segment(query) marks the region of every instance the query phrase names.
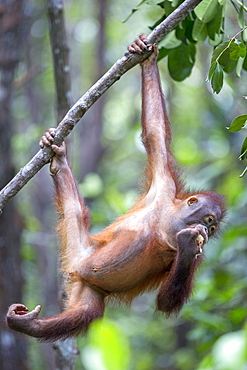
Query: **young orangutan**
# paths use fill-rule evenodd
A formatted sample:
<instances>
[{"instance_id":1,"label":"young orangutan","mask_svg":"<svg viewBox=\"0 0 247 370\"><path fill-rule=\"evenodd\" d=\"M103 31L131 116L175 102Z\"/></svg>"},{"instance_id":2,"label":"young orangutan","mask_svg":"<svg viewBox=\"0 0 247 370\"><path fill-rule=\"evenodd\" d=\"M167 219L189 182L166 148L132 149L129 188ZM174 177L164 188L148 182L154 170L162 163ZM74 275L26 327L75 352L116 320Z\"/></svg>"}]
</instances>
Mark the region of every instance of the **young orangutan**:
<instances>
[{"instance_id":1,"label":"young orangutan","mask_svg":"<svg viewBox=\"0 0 247 370\"><path fill-rule=\"evenodd\" d=\"M211 192L200 192L193 194L186 192L180 178L170 147L171 134L160 83L157 61L158 50L156 45L153 45L153 53L141 64L142 70L142 137L147 153L146 184L145 190L137 202L126 215L120 217L101 233L91 236L89 232L89 212L78 192L77 185L67 161L65 143L58 147L53 144L56 129L49 129L42 138L40 142L41 147L51 146L54 152L50 169L53 176L56 192L55 202L59 216L58 229L61 240L61 256L63 273L68 280L68 297L67 310L55 316L44 318L38 318L42 306L38 306L30 312L23 304L12 304L7 314L7 322L10 328L43 340L52 341L86 332L90 323L95 319L103 316L105 303L109 297L129 303L138 295L144 292L159 288L157 299L157 309L164 312L168 316L173 313L178 313L191 294L195 272L202 259L204 245L217 229L225 211L225 207L222 196ZM147 48L147 40L145 35L141 35L129 47L129 52L140 53Z\"/></svg>"}]
</instances>

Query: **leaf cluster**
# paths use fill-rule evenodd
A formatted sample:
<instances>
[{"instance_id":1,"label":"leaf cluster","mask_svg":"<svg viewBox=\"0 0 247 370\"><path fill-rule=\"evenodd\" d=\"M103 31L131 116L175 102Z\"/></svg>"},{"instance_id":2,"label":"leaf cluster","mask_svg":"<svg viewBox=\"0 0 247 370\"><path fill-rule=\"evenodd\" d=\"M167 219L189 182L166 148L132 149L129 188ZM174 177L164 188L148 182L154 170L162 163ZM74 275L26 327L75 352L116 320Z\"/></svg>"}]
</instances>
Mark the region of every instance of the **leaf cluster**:
<instances>
[{"instance_id":1,"label":"leaf cluster","mask_svg":"<svg viewBox=\"0 0 247 370\"><path fill-rule=\"evenodd\" d=\"M171 77L176 81L182 81L189 76L195 63L196 49L196 45L208 40L209 44L215 47L212 57L210 69L208 78L210 81L214 92L219 93L223 85L224 77L224 73L229 74L235 70L238 77L240 76L242 69L247 70L247 58L246 54L247 38L246 26L244 18L244 14L247 10L243 3L234 3L234 8L237 13L237 20L241 31L228 41L224 41L225 4L225 0L203 0L183 21L160 42L160 50L159 59L166 57L168 58L168 69ZM171 14L183 1L181 0L167 0L163 1L155 0L142 0L132 12L128 18L142 6L146 4L151 5L157 5L161 7L163 11L162 17L150 28L152 29ZM235 38L241 34L241 40Z\"/></svg>"},{"instance_id":2,"label":"leaf cluster","mask_svg":"<svg viewBox=\"0 0 247 370\"><path fill-rule=\"evenodd\" d=\"M239 40L234 37L229 40L222 43L216 47L212 55L210 68L208 78L211 82L212 87L215 93L219 93L223 86L223 82L224 76L223 72L228 73L226 74L233 72L234 69L236 69L236 73L239 78L242 69L247 70L247 63L246 44L243 40Z\"/></svg>"},{"instance_id":3,"label":"leaf cluster","mask_svg":"<svg viewBox=\"0 0 247 370\"><path fill-rule=\"evenodd\" d=\"M230 126L229 129L230 132L236 132L247 128L247 115L241 115L239 116L238 116L232 121ZM247 159L247 137L246 137L242 145L240 153L239 160L242 160ZM240 176L241 177L243 177L247 171L247 167L246 167Z\"/></svg>"}]
</instances>

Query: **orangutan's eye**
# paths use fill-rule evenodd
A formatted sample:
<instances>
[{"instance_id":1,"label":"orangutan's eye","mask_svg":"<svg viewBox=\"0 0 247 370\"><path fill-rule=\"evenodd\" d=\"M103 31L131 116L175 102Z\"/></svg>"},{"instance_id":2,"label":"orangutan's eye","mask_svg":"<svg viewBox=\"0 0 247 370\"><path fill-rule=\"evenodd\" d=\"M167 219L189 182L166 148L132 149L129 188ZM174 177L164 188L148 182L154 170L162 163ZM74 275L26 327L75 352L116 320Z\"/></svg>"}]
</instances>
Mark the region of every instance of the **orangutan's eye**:
<instances>
[{"instance_id":1,"label":"orangutan's eye","mask_svg":"<svg viewBox=\"0 0 247 370\"><path fill-rule=\"evenodd\" d=\"M190 197L187 202L188 206L192 206L194 203L198 202L198 198L196 197Z\"/></svg>"},{"instance_id":2,"label":"orangutan's eye","mask_svg":"<svg viewBox=\"0 0 247 370\"><path fill-rule=\"evenodd\" d=\"M209 235L212 235L214 233L217 228L217 226L215 225L213 225L209 227Z\"/></svg>"},{"instance_id":3,"label":"orangutan's eye","mask_svg":"<svg viewBox=\"0 0 247 370\"><path fill-rule=\"evenodd\" d=\"M206 216L204 219L204 222L208 225L212 224L215 220L215 217L212 215L208 215L210 216Z\"/></svg>"}]
</instances>

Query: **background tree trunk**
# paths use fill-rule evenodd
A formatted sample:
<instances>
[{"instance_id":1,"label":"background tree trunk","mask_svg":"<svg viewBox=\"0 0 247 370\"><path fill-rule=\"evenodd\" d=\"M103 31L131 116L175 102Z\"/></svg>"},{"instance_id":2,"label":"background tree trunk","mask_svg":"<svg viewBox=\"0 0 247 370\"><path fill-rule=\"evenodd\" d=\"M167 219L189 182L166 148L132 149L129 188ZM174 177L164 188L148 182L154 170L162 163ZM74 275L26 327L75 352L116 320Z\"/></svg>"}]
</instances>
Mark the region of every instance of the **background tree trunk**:
<instances>
[{"instance_id":1,"label":"background tree trunk","mask_svg":"<svg viewBox=\"0 0 247 370\"><path fill-rule=\"evenodd\" d=\"M55 81L57 104L57 124L71 107L71 80L69 62L69 48L67 42L67 38L62 0L47 0L48 16L50 27L50 37L53 59L53 66ZM73 370L76 358L79 353L75 345L75 338L69 338L64 341L57 341L53 347L55 350L55 364L57 370ZM63 278L61 275L59 280L60 300L59 304L61 311L64 309L64 295L65 295Z\"/></svg>"},{"instance_id":2,"label":"background tree trunk","mask_svg":"<svg viewBox=\"0 0 247 370\"><path fill-rule=\"evenodd\" d=\"M26 358L26 340L21 334L7 330L5 325L4 318L8 306L15 301L22 301L22 281L20 251L20 241L22 225L21 220L16 209L15 202L11 202L6 207L1 217L0 228L0 300L1 304L0 309L0 366L2 370L6 370L27 369ZM13 123L10 112L11 110L11 101L13 86L14 71L19 61L20 47L24 30L22 12L23 1L19 0L13 1L7 0L1 5L0 12L0 88L0 187L4 186L13 176L15 172L13 164L11 149L11 139L13 128Z\"/></svg>"},{"instance_id":3,"label":"background tree trunk","mask_svg":"<svg viewBox=\"0 0 247 370\"><path fill-rule=\"evenodd\" d=\"M86 124L80 125L80 135L81 149L80 158L82 158L82 164L80 171L79 178L82 178L89 173L95 171L99 161L103 154L104 150L101 142L103 123L103 114L106 98L106 94L104 94L94 105L85 118ZM94 79L97 81L103 75L106 68L105 63L105 30L107 7L107 0L97 0L97 17L99 24L95 60L95 74Z\"/></svg>"}]
</instances>

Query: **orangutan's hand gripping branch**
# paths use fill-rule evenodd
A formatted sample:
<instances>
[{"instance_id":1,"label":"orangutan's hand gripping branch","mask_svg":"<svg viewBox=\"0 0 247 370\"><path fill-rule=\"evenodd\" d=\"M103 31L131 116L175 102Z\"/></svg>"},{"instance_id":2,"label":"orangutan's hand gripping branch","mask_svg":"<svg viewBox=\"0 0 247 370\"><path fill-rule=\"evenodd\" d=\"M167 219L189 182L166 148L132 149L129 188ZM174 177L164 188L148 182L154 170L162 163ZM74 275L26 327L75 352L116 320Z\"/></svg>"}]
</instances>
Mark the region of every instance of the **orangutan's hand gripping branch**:
<instances>
[{"instance_id":1,"label":"orangutan's hand gripping branch","mask_svg":"<svg viewBox=\"0 0 247 370\"><path fill-rule=\"evenodd\" d=\"M78 192L77 185L67 161L65 143L60 147L53 145L55 129L49 129L41 139L40 147L51 146L54 152L50 170L53 176L56 192L55 202L59 216L58 231L61 241L61 256L63 272L68 281L68 295L67 310L55 316L44 318L38 318L41 307L37 306L31 313L23 304L14 304L8 309L7 322L10 328L43 340L53 341L86 332L90 323L95 319L103 316L106 298L114 298L129 303L138 295L148 290L159 289L157 297L157 309L164 312L168 316L173 313L178 313L191 294L195 272L202 259L204 245L217 229L225 213L223 196L207 191L194 194L186 192L180 179L174 158L170 150L171 134L161 87L157 63L158 48L153 44L153 53L141 64L142 72L142 137L147 153L147 161L145 190L135 205L124 215L119 218L102 232L95 235L89 235L89 212ZM139 54L148 47L145 35L141 35L129 47L129 51Z\"/></svg>"}]
</instances>

